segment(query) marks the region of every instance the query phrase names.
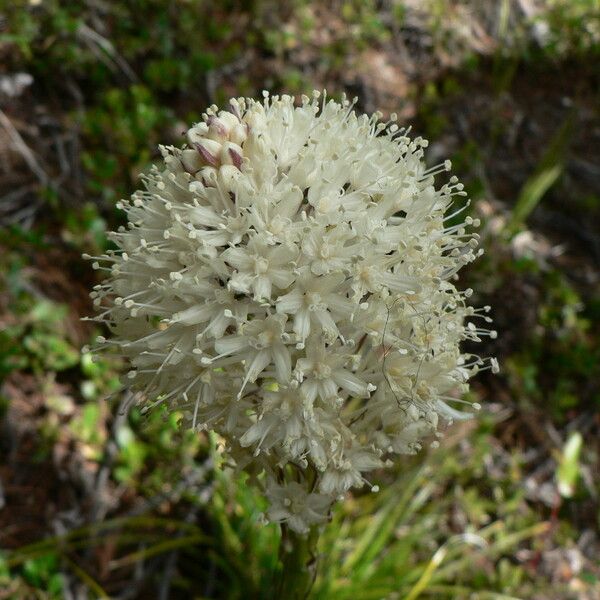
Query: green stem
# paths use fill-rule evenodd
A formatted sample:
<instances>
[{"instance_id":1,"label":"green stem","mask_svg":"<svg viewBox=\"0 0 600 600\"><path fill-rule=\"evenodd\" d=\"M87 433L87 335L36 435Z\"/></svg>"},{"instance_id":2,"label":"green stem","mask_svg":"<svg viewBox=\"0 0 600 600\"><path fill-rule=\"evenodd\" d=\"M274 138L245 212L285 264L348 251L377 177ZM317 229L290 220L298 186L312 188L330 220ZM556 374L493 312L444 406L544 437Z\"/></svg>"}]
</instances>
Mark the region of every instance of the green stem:
<instances>
[{"instance_id":1,"label":"green stem","mask_svg":"<svg viewBox=\"0 0 600 600\"><path fill-rule=\"evenodd\" d=\"M278 598L282 600L304 600L308 597L316 575L316 546L318 538L318 528L314 526L307 535L303 536L292 531L283 523L279 557L282 568L278 586Z\"/></svg>"}]
</instances>

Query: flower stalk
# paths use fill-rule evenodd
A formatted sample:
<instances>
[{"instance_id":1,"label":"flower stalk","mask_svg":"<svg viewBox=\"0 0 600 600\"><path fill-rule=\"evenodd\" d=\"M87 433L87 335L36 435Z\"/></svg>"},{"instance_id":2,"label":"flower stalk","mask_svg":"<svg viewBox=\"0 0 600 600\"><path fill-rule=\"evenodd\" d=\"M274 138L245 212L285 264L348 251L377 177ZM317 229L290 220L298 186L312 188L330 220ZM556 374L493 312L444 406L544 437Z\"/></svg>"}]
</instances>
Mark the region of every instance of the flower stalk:
<instances>
[{"instance_id":1,"label":"flower stalk","mask_svg":"<svg viewBox=\"0 0 600 600\"><path fill-rule=\"evenodd\" d=\"M312 527L307 534L298 534L283 522L281 528L281 541L279 551L281 570L277 587L278 593L276 597L285 600L305 600L308 596L316 578L317 560L317 543L319 535L318 527Z\"/></svg>"}]
</instances>

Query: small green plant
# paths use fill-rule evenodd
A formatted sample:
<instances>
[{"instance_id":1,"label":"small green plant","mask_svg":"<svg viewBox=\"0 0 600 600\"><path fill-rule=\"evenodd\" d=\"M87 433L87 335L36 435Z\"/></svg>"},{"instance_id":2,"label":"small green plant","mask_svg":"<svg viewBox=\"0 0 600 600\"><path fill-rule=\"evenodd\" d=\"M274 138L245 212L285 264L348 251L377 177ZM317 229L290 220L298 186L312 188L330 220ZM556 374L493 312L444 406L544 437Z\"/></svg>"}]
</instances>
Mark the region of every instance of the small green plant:
<instances>
[{"instance_id":1,"label":"small green plant","mask_svg":"<svg viewBox=\"0 0 600 600\"><path fill-rule=\"evenodd\" d=\"M55 553L48 553L43 555L26 559L19 568L11 569L5 556L0 555L0 589L6 598L27 598L45 600L58 600L63 598L64 584L64 577L61 571L59 556Z\"/></svg>"},{"instance_id":2,"label":"small green plant","mask_svg":"<svg viewBox=\"0 0 600 600\"><path fill-rule=\"evenodd\" d=\"M26 308L26 304L21 304L22 317L19 322L0 331L0 343L2 347L0 368L4 375L16 369L29 369L36 373L41 374L47 371L53 371L57 372L72 368L79 363L79 353L65 337L64 326L64 319L67 313L66 307L47 300L41 300Z\"/></svg>"}]
</instances>

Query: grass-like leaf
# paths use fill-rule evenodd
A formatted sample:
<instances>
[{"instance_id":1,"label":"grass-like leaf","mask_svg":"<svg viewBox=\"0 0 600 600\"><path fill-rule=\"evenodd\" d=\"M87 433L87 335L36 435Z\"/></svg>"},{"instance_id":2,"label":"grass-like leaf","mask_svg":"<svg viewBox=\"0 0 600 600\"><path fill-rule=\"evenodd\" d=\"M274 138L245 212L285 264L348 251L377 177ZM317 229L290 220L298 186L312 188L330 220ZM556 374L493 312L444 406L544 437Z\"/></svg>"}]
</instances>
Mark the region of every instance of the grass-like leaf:
<instances>
[{"instance_id":1,"label":"grass-like leaf","mask_svg":"<svg viewBox=\"0 0 600 600\"><path fill-rule=\"evenodd\" d=\"M575 113L571 112L556 132L535 171L525 183L522 188L507 225L507 231L510 237L516 234L547 192L556 182L562 173L566 153L571 139L575 117Z\"/></svg>"}]
</instances>

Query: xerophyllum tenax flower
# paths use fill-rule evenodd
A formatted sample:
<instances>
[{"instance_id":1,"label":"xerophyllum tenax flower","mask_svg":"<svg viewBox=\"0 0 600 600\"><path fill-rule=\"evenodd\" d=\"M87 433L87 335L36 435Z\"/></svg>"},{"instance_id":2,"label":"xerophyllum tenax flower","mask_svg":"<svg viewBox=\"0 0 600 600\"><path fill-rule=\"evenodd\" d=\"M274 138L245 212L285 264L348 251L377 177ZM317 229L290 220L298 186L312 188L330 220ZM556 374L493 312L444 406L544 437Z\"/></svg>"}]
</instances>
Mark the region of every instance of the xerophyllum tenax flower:
<instances>
[{"instance_id":1,"label":"xerophyllum tenax flower","mask_svg":"<svg viewBox=\"0 0 600 600\"><path fill-rule=\"evenodd\" d=\"M144 188L118 206L127 212L128 224L109 236L119 248L93 263L110 274L91 294L113 336L99 339L99 347L116 346L132 365L126 379L147 409L163 403L186 413L191 427L218 432L230 457L262 486L271 505L266 517L301 533L326 520L332 503L350 489L362 487L370 471L392 464L394 456L418 452L423 439L435 440L439 423L470 417L471 411L460 398L470 377L485 368L497 369L497 362L461 352L460 343L496 333L474 323L489 322L488 307L473 309L465 303L472 290L459 291L453 283L460 268L478 257L477 236L465 230L478 224L470 217L455 225L464 206L451 209L455 197L466 195L454 176L437 188L433 178L451 168L449 162L427 169L423 157L427 140L412 138L393 121L354 113L353 103L328 101L317 92L296 106L292 97L264 95L264 100L232 99L228 111L212 106L188 132L184 148L160 147L163 159L144 179Z\"/></svg>"}]
</instances>

